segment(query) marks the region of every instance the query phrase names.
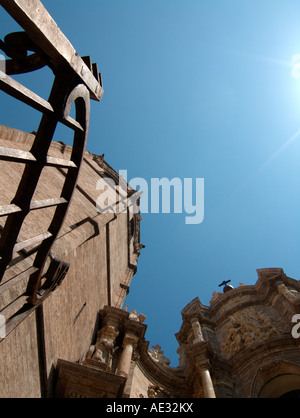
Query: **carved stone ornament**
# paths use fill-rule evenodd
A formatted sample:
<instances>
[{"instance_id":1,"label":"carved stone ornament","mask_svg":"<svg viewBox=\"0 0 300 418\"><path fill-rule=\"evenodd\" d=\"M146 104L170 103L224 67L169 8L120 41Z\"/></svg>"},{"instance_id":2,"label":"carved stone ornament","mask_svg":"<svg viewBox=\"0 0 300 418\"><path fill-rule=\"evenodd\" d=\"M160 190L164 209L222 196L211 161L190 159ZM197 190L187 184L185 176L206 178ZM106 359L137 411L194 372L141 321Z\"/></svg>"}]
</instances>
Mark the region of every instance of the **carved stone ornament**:
<instances>
[{"instance_id":1,"label":"carved stone ornament","mask_svg":"<svg viewBox=\"0 0 300 418\"><path fill-rule=\"evenodd\" d=\"M244 312L239 312L230 317L230 319L226 327L226 336L222 345L222 350L226 357L230 357L244 348L247 348L255 344L260 343L270 338L275 337L280 335L280 331L276 328L276 324L264 314L262 312L256 311L252 308Z\"/></svg>"},{"instance_id":2,"label":"carved stone ornament","mask_svg":"<svg viewBox=\"0 0 300 418\"><path fill-rule=\"evenodd\" d=\"M278 292L287 300L292 304L296 301L294 300L300 297L300 296L298 291L294 289L290 288L288 288L285 284L280 282L280 283L277 284Z\"/></svg>"},{"instance_id":3,"label":"carved stone ornament","mask_svg":"<svg viewBox=\"0 0 300 418\"><path fill-rule=\"evenodd\" d=\"M148 351L153 360L162 364L168 365L170 364L170 360L164 356L163 351L162 349L161 351L161 346L157 344L158 345L152 346L153 350L149 349Z\"/></svg>"},{"instance_id":4,"label":"carved stone ornament","mask_svg":"<svg viewBox=\"0 0 300 418\"><path fill-rule=\"evenodd\" d=\"M170 393L166 390L157 385L150 385L148 388L148 398L170 398Z\"/></svg>"},{"instance_id":5,"label":"carved stone ornament","mask_svg":"<svg viewBox=\"0 0 300 418\"><path fill-rule=\"evenodd\" d=\"M96 344L95 351L91 359L98 361L101 369L105 371L111 371L112 362L114 349L114 345L115 339L118 335L118 331L112 326L108 325L102 329L98 336Z\"/></svg>"},{"instance_id":6,"label":"carved stone ornament","mask_svg":"<svg viewBox=\"0 0 300 418\"><path fill-rule=\"evenodd\" d=\"M127 345L131 345L133 348L134 351L137 347L138 341L139 340L138 336L135 335L130 333L131 332L127 332L124 337L122 346L125 348Z\"/></svg>"}]
</instances>

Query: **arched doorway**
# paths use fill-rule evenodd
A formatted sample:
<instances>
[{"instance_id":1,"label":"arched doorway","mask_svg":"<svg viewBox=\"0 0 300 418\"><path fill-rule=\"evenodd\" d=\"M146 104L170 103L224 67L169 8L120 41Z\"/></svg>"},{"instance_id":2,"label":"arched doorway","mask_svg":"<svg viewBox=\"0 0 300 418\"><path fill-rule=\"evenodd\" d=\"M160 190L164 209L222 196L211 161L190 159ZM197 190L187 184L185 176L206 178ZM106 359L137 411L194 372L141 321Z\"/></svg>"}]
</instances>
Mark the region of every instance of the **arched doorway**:
<instances>
[{"instance_id":1,"label":"arched doorway","mask_svg":"<svg viewBox=\"0 0 300 418\"><path fill-rule=\"evenodd\" d=\"M287 374L282 374L275 377L268 381L262 388L258 396L260 398L300 398L300 375L289 373L285 373Z\"/></svg>"}]
</instances>

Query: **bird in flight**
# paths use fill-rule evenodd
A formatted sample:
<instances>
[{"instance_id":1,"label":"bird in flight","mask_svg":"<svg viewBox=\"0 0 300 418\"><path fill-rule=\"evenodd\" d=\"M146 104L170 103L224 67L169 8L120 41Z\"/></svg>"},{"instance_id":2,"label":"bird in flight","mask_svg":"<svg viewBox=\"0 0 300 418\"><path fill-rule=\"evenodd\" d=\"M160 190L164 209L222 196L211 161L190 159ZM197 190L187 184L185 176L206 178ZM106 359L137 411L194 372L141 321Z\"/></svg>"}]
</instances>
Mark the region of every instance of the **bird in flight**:
<instances>
[{"instance_id":1,"label":"bird in flight","mask_svg":"<svg viewBox=\"0 0 300 418\"><path fill-rule=\"evenodd\" d=\"M219 283L219 287L223 286L232 281L230 280L226 280L228 281L223 281L220 285Z\"/></svg>"}]
</instances>

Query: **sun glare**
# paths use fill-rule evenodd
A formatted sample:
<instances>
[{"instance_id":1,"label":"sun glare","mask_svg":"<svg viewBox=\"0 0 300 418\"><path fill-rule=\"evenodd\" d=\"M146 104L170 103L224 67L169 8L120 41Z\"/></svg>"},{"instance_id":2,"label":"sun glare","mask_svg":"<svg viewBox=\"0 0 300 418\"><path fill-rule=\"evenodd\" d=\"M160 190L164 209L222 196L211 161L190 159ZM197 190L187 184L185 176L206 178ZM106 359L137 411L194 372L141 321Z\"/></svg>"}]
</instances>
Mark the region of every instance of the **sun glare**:
<instances>
[{"instance_id":1,"label":"sun glare","mask_svg":"<svg viewBox=\"0 0 300 418\"><path fill-rule=\"evenodd\" d=\"M294 54L292 58L292 74L293 78L297 78L296 79L300 78L300 54Z\"/></svg>"}]
</instances>

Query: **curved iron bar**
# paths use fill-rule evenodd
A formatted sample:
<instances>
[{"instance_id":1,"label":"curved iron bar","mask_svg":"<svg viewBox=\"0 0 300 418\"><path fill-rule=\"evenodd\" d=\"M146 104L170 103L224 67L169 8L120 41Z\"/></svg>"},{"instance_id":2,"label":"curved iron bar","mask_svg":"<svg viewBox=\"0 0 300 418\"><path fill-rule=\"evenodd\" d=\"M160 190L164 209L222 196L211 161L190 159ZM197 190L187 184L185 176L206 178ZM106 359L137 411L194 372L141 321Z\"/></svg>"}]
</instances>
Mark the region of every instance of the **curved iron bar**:
<instances>
[{"instance_id":1,"label":"curved iron bar","mask_svg":"<svg viewBox=\"0 0 300 418\"><path fill-rule=\"evenodd\" d=\"M3 147L0 151L0 160L13 161L23 163L25 167L14 197L8 206L0 207L0 216L7 216L0 235L0 287L5 271L10 265L14 253L30 244L42 243L30 254L35 254L32 270L24 296L31 306L20 315L20 321L31 309L35 309L62 280L69 268L68 264L57 260L52 260L48 270L44 273L46 262L51 255L51 249L63 223L76 185L88 135L90 108L90 99L100 101L103 94L102 79L96 64L92 64L90 57L81 58L64 35L54 23L52 18L39 0L24 1L14 0L0 0L0 4L25 31L12 33L4 37L4 41L0 40L0 47L9 59L5 60L5 74L0 72L0 88L8 94L41 112L42 116L31 150L25 153L20 150L13 150ZM32 202L32 198L37 187L43 170L47 166L62 166L66 168L67 172L60 198ZM53 71L55 78L48 102L12 79L9 75L24 73L44 67L46 65ZM57 206L47 231L23 242L18 242L18 238L26 217L30 211L51 206ZM49 157L48 153L57 125L59 121L74 130L73 148L70 162ZM76 109L76 121L69 116L73 102ZM46 279L41 286L41 280Z\"/></svg>"},{"instance_id":2,"label":"curved iron bar","mask_svg":"<svg viewBox=\"0 0 300 418\"><path fill-rule=\"evenodd\" d=\"M31 201L42 171L46 163L48 150L50 146L58 121L58 116L63 113L63 109L65 105L66 95L70 87L70 79L63 71L60 76L56 77L53 86L50 96L49 102L56 111L50 114L44 113L41 120L34 142L30 151L35 160L34 163L26 164L22 177L20 181L15 195L11 203L21 209L20 212L9 214L6 220L0 239L0 278L3 277L5 270L12 259L14 247L17 241L18 236L25 218L29 212Z\"/></svg>"},{"instance_id":3,"label":"curved iron bar","mask_svg":"<svg viewBox=\"0 0 300 418\"><path fill-rule=\"evenodd\" d=\"M63 110L63 115L66 119L69 115L73 101L75 103L76 115L76 119L84 130L76 130L74 136L71 160L76 166L76 168L68 171L65 180L61 194L61 198L65 199L66 204L57 206L57 207L48 230L51 234L49 238L45 239L39 248L33 265L39 269L30 276L27 290L29 294L28 301L32 304L36 304L41 298L44 299L48 292L40 297L38 293L43 274L43 270L47 257L65 219L66 213L72 197L76 185L81 164L86 145L89 125L90 105L88 89L82 84L78 84L72 91L67 98L65 106Z\"/></svg>"},{"instance_id":4,"label":"curved iron bar","mask_svg":"<svg viewBox=\"0 0 300 418\"><path fill-rule=\"evenodd\" d=\"M0 40L0 48L10 59L5 60L5 71L7 75L12 75L30 72L41 68L47 65L49 66L51 65L45 54L41 50L29 37L26 32L15 32L9 34L5 36L4 41ZM27 55L29 51L33 52L35 53Z\"/></svg>"}]
</instances>

